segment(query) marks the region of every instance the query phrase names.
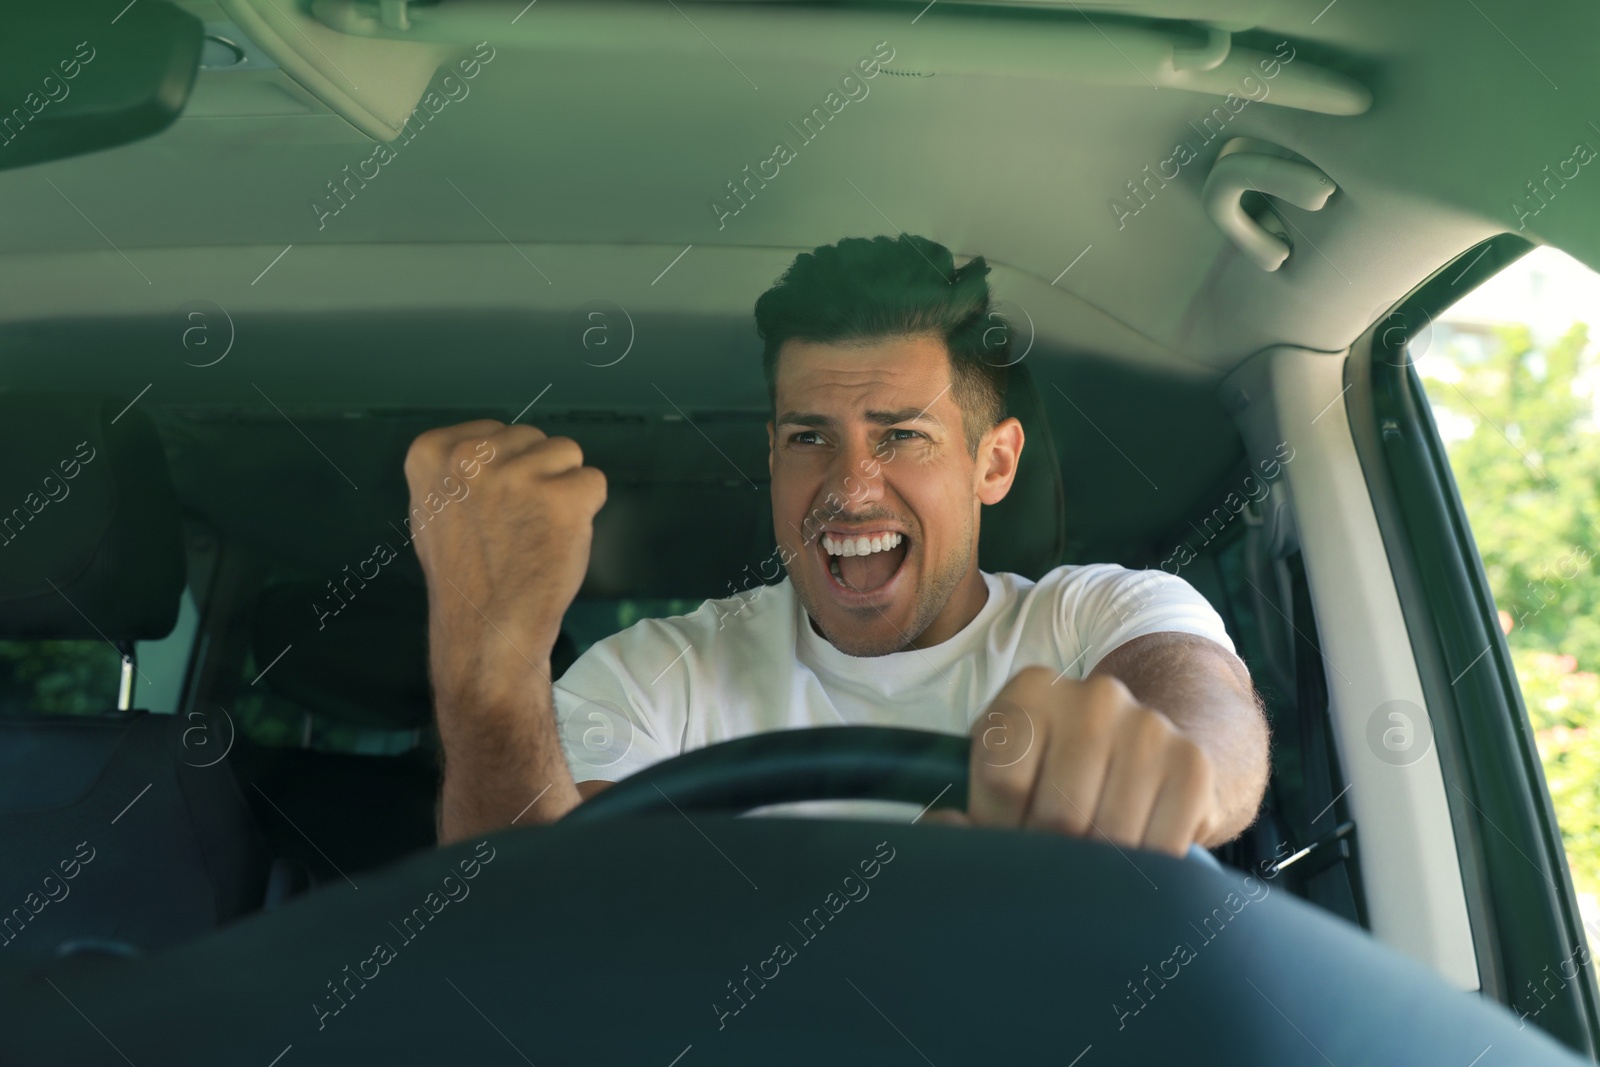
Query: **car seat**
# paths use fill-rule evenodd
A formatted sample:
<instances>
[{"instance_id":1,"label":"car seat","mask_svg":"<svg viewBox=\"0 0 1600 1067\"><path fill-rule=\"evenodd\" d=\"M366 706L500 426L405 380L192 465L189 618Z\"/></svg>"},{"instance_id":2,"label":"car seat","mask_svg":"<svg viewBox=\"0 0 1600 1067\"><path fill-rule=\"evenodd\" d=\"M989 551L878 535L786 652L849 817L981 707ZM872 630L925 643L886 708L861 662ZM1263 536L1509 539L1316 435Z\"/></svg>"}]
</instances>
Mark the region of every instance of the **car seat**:
<instances>
[{"instance_id":1,"label":"car seat","mask_svg":"<svg viewBox=\"0 0 1600 1067\"><path fill-rule=\"evenodd\" d=\"M0 640L105 640L123 654L122 699L94 715L71 716L30 713L0 719L0 909L0 966L91 948L122 952L163 948L212 929L261 905L270 860L229 766L187 743L192 723L133 709L133 641L160 639L173 629L186 579L179 511L160 439L148 417L125 400L85 395L0 393L0 519Z\"/></svg>"}]
</instances>

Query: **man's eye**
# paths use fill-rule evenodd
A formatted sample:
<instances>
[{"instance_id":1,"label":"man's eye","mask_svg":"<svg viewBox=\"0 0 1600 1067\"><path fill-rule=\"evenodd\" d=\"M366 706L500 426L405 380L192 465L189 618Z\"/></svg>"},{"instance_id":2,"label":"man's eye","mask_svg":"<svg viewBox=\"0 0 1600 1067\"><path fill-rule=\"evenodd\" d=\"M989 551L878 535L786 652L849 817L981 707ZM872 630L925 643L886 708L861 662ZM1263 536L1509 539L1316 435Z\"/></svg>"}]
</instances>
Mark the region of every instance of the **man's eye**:
<instances>
[{"instance_id":1,"label":"man's eye","mask_svg":"<svg viewBox=\"0 0 1600 1067\"><path fill-rule=\"evenodd\" d=\"M917 431L906 429L894 429L888 432L890 435L889 440L905 440L915 438L921 438L926 436ZM898 434L902 434L909 435L909 437L894 437Z\"/></svg>"},{"instance_id":2,"label":"man's eye","mask_svg":"<svg viewBox=\"0 0 1600 1067\"><path fill-rule=\"evenodd\" d=\"M791 435L790 440L792 444L812 445L821 443L820 434L815 431L804 431Z\"/></svg>"}]
</instances>

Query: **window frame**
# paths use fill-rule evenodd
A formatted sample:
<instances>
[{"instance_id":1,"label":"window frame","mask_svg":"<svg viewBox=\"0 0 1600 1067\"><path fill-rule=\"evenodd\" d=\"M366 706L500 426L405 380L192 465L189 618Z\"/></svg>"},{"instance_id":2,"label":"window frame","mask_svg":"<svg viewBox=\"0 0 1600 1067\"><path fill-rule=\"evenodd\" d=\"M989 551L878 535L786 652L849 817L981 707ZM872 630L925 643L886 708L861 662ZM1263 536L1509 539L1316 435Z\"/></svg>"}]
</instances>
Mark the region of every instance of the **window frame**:
<instances>
[{"instance_id":1,"label":"window frame","mask_svg":"<svg viewBox=\"0 0 1600 1067\"><path fill-rule=\"evenodd\" d=\"M1452 816L1483 991L1514 1010L1516 996L1586 942L1558 826L1494 599L1432 410L1409 353L1409 343L1443 311L1536 246L1509 232L1474 245L1427 279L1357 340L1345 365L1350 425L1401 605L1434 732ZM1576 981L1565 982L1532 1021L1590 1059L1600 1050L1599 997L1592 968L1585 967Z\"/></svg>"}]
</instances>

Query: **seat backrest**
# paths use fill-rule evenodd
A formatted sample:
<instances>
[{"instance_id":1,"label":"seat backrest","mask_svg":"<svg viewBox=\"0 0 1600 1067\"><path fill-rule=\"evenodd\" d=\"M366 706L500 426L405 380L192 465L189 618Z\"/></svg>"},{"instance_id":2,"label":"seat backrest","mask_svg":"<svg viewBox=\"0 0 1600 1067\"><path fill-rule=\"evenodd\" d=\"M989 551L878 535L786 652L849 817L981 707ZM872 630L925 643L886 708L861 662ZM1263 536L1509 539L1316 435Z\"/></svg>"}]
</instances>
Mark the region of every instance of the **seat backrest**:
<instances>
[{"instance_id":1,"label":"seat backrest","mask_svg":"<svg viewBox=\"0 0 1600 1067\"><path fill-rule=\"evenodd\" d=\"M439 774L427 664L427 604L425 591L389 572L365 581L351 573L344 588L301 580L270 584L254 595L250 636L254 663L240 684L269 662L274 666L253 687L265 701L258 715L285 723L288 743L268 744L241 739L234 752L236 768L273 852L303 867L311 883L338 882L435 843L435 803ZM313 846L295 827L317 826Z\"/></svg>"},{"instance_id":2,"label":"seat backrest","mask_svg":"<svg viewBox=\"0 0 1600 1067\"><path fill-rule=\"evenodd\" d=\"M330 882L386 864L436 842L435 805L440 775L428 672L428 604L425 590L392 573L381 573L368 580L348 573L338 583L291 581L267 585L254 596L250 633L254 665L275 664L257 685L271 701L269 714L287 719L294 744L270 746L241 739L234 751L235 765L274 853L300 864L313 882ZM558 677L575 656L574 642L564 631L551 655L551 671ZM294 826L316 824L317 844L311 847Z\"/></svg>"},{"instance_id":3,"label":"seat backrest","mask_svg":"<svg viewBox=\"0 0 1600 1067\"><path fill-rule=\"evenodd\" d=\"M389 573L365 580L347 571L341 585L294 581L268 585L255 598L250 635L256 665L275 664L260 684L270 692L304 710L320 725L403 733L425 727L432 719L427 657L428 610L425 590ZM279 658L285 647L294 651Z\"/></svg>"},{"instance_id":4,"label":"seat backrest","mask_svg":"<svg viewBox=\"0 0 1600 1067\"><path fill-rule=\"evenodd\" d=\"M108 707L102 715L7 717L0 725L0 909L0 966L50 955L87 939L108 939L140 949L155 949L197 934L261 905L270 861L226 759L215 758L231 737L202 736L225 725ZM179 513L160 440L148 418L124 400L95 396L0 393L0 497L0 567L0 637L16 640L89 639L121 644L164 637L175 622L185 579Z\"/></svg>"},{"instance_id":5,"label":"seat backrest","mask_svg":"<svg viewBox=\"0 0 1600 1067\"><path fill-rule=\"evenodd\" d=\"M117 943L148 950L175 944L210 930L261 905L269 862L225 761L209 767L184 763L184 754L203 764L183 721L174 716L139 712L98 717L0 720L0 894L0 967L48 958L73 945Z\"/></svg>"}]
</instances>

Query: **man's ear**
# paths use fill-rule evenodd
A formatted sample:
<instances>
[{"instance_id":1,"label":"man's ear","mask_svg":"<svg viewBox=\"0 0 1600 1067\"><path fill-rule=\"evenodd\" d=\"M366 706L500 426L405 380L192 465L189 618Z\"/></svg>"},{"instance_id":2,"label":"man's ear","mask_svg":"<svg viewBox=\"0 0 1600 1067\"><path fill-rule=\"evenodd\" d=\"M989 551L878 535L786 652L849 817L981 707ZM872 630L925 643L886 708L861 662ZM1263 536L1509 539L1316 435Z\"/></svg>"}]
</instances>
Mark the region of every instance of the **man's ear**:
<instances>
[{"instance_id":1,"label":"man's ear","mask_svg":"<svg viewBox=\"0 0 1600 1067\"><path fill-rule=\"evenodd\" d=\"M980 443L978 455L978 475L977 496L982 505L996 504L1007 495L1014 481L1025 440L1025 435L1019 419L1008 417L987 432Z\"/></svg>"},{"instance_id":2,"label":"man's ear","mask_svg":"<svg viewBox=\"0 0 1600 1067\"><path fill-rule=\"evenodd\" d=\"M772 473L775 444L775 426L773 421L769 420L766 425L769 443L769 452L768 459L769 479Z\"/></svg>"}]
</instances>

